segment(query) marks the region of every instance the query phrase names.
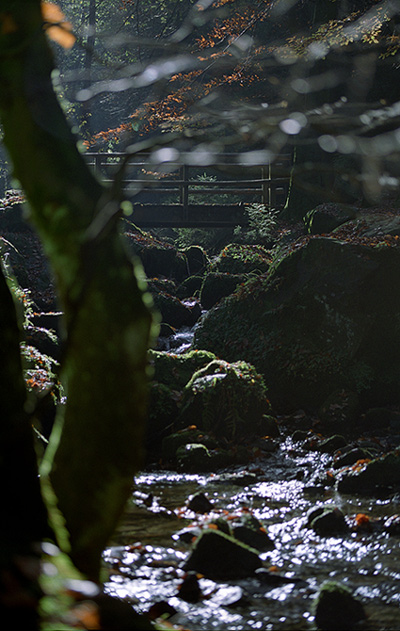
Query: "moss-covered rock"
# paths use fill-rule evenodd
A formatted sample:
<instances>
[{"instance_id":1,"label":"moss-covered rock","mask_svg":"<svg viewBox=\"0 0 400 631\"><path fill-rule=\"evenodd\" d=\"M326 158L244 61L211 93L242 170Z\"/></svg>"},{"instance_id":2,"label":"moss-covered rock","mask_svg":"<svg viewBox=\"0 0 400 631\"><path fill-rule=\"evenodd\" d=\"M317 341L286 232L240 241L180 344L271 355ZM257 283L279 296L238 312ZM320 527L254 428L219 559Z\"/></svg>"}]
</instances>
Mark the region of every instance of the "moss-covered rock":
<instances>
[{"instance_id":1,"label":"moss-covered rock","mask_svg":"<svg viewBox=\"0 0 400 631\"><path fill-rule=\"evenodd\" d=\"M187 445L200 444L207 448L207 450L215 448L217 445L215 439L201 432L196 426L189 426L181 430L165 436L162 442L162 457L164 461L175 461L176 459L178 449Z\"/></svg>"},{"instance_id":2,"label":"moss-covered rock","mask_svg":"<svg viewBox=\"0 0 400 631\"><path fill-rule=\"evenodd\" d=\"M367 618L362 604L355 599L350 590L345 586L334 581L326 581L321 587L314 605L315 621L318 629L325 631L348 631L355 628L356 624Z\"/></svg>"},{"instance_id":3,"label":"moss-covered rock","mask_svg":"<svg viewBox=\"0 0 400 631\"><path fill-rule=\"evenodd\" d=\"M372 455L369 450L358 447L354 447L344 451L342 454L338 454L333 464L333 469L338 470L348 466L353 465L359 461L363 461L372 459Z\"/></svg>"},{"instance_id":4,"label":"moss-covered rock","mask_svg":"<svg viewBox=\"0 0 400 631\"><path fill-rule=\"evenodd\" d=\"M193 570L202 574L209 578L217 580L225 580L241 578L253 575L256 569L262 567L262 563L256 550L240 542L236 539L218 530L205 530L195 543L194 549L185 563L184 568L186 571Z\"/></svg>"},{"instance_id":5,"label":"moss-covered rock","mask_svg":"<svg viewBox=\"0 0 400 631\"><path fill-rule=\"evenodd\" d=\"M334 233L339 237L345 236L351 234L356 234L359 239L372 239L377 243L380 239L383 241L389 237L396 237L400 236L400 216L396 213L372 212L359 213L354 219L348 221L335 229Z\"/></svg>"},{"instance_id":6,"label":"moss-covered rock","mask_svg":"<svg viewBox=\"0 0 400 631\"><path fill-rule=\"evenodd\" d=\"M201 287L203 283L203 276L197 275L193 275L183 280L178 286L176 290L176 294L178 298L182 299L190 297L199 296L200 294Z\"/></svg>"},{"instance_id":7,"label":"moss-covered rock","mask_svg":"<svg viewBox=\"0 0 400 631\"><path fill-rule=\"evenodd\" d=\"M263 379L252 366L244 362L238 362L231 364L221 360L215 360L196 372L184 388L181 409L178 422L186 426L190 421L205 432L211 431L217 436L229 439L235 439L260 433L263 426L263 415L269 412L270 406L267 396L267 392Z\"/></svg>"},{"instance_id":8,"label":"moss-covered rock","mask_svg":"<svg viewBox=\"0 0 400 631\"><path fill-rule=\"evenodd\" d=\"M177 297L169 293L152 288L152 284L150 282L149 287L152 294L154 305L157 310L160 314L162 323L167 324L175 328L179 328L183 326L193 326L201 313L195 313L189 306L185 304Z\"/></svg>"},{"instance_id":9,"label":"moss-covered rock","mask_svg":"<svg viewBox=\"0 0 400 631\"><path fill-rule=\"evenodd\" d=\"M211 470L211 456L206 446L200 443L188 443L179 447L176 452L176 459L178 468L190 473L206 471Z\"/></svg>"},{"instance_id":10,"label":"moss-covered rock","mask_svg":"<svg viewBox=\"0 0 400 631\"><path fill-rule=\"evenodd\" d=\"M264 273L268 270L271 263L271 257L270 252L260 245L254 245L233 243L224 247L216 258L212 261L210 269L215 272L222 272L232 274Z\"/></svg>"},{"instance_id":11,"label":"moss-covered rock","mask_svg":"<svg viewBox=\"0 0 400 631\"><path fill-rule=\"evenodd\" d=\"M175 459L176 452L178 447L189 443L198 442L198 432L193 433L189 436L179 438L174 446L168 449L168 456L164 451L163 439L171 434L176 430L181 404L183 389L194 373L200 368L206 365L216 357L212 354L204 351L193 351L184 354L178 355L160 351L149 350L149 367L151 375L150 401L146 435L146 447L149 460L161 456L167 461Z\"/></svg>"},{"instance_id":12,"label":"moss-covered rock","mask_svg":"<svg viewBox=\"0 0 400 631\"><path fill-rule=\"evenodd\" d=\"M180 282L185 278L190 275L187 259L184 253L180 251L172 244L167 241L159 239L146 232L138 229L134 226L129 224L129 221L124 223L125 230L124 234L129 250L140 259L147 277L151 278L163 276Z\"/></svg>"},{"instance_id":13,"label":"moss-covered rock","mask_svg":"<svg viewBox=\"0 0 400 631\"><path fill-rule=\"evenodd\" d=\"M200 288L200 301L204 309L210 309L223 298L232 294L236 290L238 286L249 280L247 276L243 274L236 274L221 272L210 271L205 277Z\"/></svg>"},{"instance_id":14,"label":"moss-covered rock","mask_svg":"<svg viewBox=\"0 0 400 631\"><path fill-rule=\"evenodd\" d=\"M321 453L325 453L332 454L336 451L341 449L347 446L347 442L343 435L335 434L325 439L319 444L317 448Z\"/></svg>"},{"instance_id":15,"label":"moss-covered rock","mask_svg":"<svg viewBox=\"0 0 400 631\"><path fill-rule=\"evenodd\" d=\"M363 459L359 460L350 468L342 473L338 480L337 488L340 492L347 493L368 493L377 490L398 488L400 485L400 455L399 451L393 451L374 459Z\"/></svg>"},{"instance_id":16,"label":"moss-covered rock","mask_svg":"<svg viewBox=\"0 0 400 631\"><path fill-rule=\"evenodd\" d=\"M270 273L256 277L237 289L235 293L219 302L202 320L195 333L194 348L207 349L231 363L241 359L253 364L265 379L273 406L280 411L303 409L318 410L333 392L343 390L357 393L365 406L400 403L400 294L394 290L400 271L400 249L387 244L387 239L376 236L371 245L324 237L303 238L275 265Z\"/></svg>"},{"instance_id":17,"label":"moss-covered rock","mask_svg":"<svg viewBox=\"0 0 400 631\"><path fill-rule=\"evenodd\" d=\"M318 206L306 214L304 218L305 226L309 234L323 234L331 232L339 226L346 222L356 218L357 214L357 209L348 205L336 203L326 203Z\"/></svg>"},{"instance_id":18,"label":"moss-covered rock","mask_svg":"<svg viewBox=\"0 0 400 631\"><path fill-rule=\"evenodd\" d=\"M188 271L191 276L195 276L204 273L210 263L209 258L205 250L201 246L197 245L192 245L188 247L181 250L186 257L188 264Z\"/></svg>"},{"instance_id":19,"label":"moss-covered rock","mask_svg":"<svg viewBox=\"0 0 400 631\"><path fill-rule=\"evenodd\" d=\"M175 390L182 390L196 371L205 366L217 358L212 352L201 350L192 350L186 353L176 354L160 351L150 350L148 354L151 368L153 381L166 385Z\"/></svg>"}]
</instances>

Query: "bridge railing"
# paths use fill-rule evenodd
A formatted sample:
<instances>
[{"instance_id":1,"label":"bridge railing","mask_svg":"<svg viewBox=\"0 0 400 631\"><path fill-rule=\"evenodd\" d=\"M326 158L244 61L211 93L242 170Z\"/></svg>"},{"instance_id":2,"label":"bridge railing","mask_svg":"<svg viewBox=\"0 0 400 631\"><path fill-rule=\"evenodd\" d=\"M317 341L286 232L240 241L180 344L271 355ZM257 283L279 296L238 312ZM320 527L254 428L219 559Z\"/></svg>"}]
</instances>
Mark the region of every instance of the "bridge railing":
<instances>
[{"instance_id":1,"label":"bridge railing","mask_svg":"<svg viewBox=\"0 0 400 631\"><path fill-rule=\"evenodd\" d=\"M235 205L259 202L270 208L280 208L284 206L287 194L292 154L283 154L276 157L272 163L260 164L243 164L240 160L241 154L229 153L218 154L210 165L209 157L202 165L201 157L181 153L178 160L157 164L152 162L151 153L138 153L128 157L123 153L101 153L87 152L84 157L100 179L110 183L120 171L121 182L126 196L135 204L156 203L165 206L178 204L185 209L190 206L205 205Z\"/></svg>"}]
</instances>

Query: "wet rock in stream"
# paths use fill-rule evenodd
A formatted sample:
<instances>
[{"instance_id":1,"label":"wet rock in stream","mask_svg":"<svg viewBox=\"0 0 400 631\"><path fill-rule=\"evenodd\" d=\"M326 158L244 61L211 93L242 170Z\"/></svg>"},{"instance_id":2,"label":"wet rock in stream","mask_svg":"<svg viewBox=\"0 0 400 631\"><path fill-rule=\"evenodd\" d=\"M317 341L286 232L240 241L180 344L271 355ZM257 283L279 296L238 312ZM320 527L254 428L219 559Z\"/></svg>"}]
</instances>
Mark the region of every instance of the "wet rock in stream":
<instances>
[{"instance_id":1,"label":"wet rock in stream","mask_svg":"<svg viewBox=\"0 0 400 631\"><path fill-rule=\"evenodd\" d=\"M371 460L369 459L360 460L352 467L346 470L339 476L337 486L338 490L343 493L362 493L378 491L387 491L400 485L400 453L398 449Z\"/></svg>"},{"instance_id":2,"label":"wet rock in stream","mask_svg":"<svg viewBox=\"0 0 400 631\"><path fill-rule=\"evenodd\" d=\"M318 448L321 453L327 453L331 454L340 449L344 448L348 444L344 436L337 434L335 434L322 441Z\"/></svg>"},{"instance_id":3,"label":"wet rock in stream","mask_svg":"<svg viewBox=\"0 0 400 631\"><path fill-rule=\"evenodd\" d=\"M329 536L341 534L348 532L349 528L347 524L344 516L341 510L336 507L335 508L322 506L311 509L307 517L307 525L315 531L320 536Z\"/></svg>"},{"instance_id":4,"label":"wet rock in stream","mask_svg":"<svg viewBox=\"0 0 400 631\"><path fill-rule=\"evenodd\" d=\"M333 469L341 469L346 466L355 464L357 461L371 459L372 455L370 451L363 449L359 447L354 447L342 454L338 454L338 456L335 460L333 464Z\"/></svg>"},{"instance_id":5,"label":"wet rock in stream","mask_svg":"<svg viewBox=\"0 0 400 631\"><path fill-rule=\"evenodd\" d=\"M211 457L210 453L205 445L198 443L188 443L190 444L181 445L176 452L176 458L178 466L178 469L190 472L208 471L212 469L210 461Z\"/></svg>"},{"instance_id":6,"label":"wet rock in stream","mask_svg":"<svg viewBox=\"0 0 400 631\"><path fill-rule=\"evenodd\" d=\"M199 601L202 594L197 573L193 571L186 572L183 582L178 586L178 597L185 601L189 603L195 603Z\"/></svg>"},{"instance_id":7,"label":"wet rock in stream","mask_svg":"<svg viewBox=\"0 0 400 631\"><path fill-rule=\"evenodd\" d=\"M250 512L249 514L243 513L238 522L232 524L232 535L241 542L261 552L265 552L274 548L274 544L260 521L254 517Z\"/></svg>"},{"instance_id":8,"label":"wet rock in stream","mask_svg":"<svg viewBox=\"0 0 400 631\"><path fill-rule=\"evenodd\" d=\"M187 506L191 510L195 512L202 513L209 513L212 509L213 505L204 493L198 492L188 498Z\"/></svg>"},{"instance_id":9,"label":"wet rock in stream","mask_svg":"<svg viewBox=\"0 0 400 631\"><path fill-rule=\"evenodd\" d=\"M315 621L318 628L322 631L350 631L361 621L367 618L362 604L354 598L350 590L345 586L334 581L326 581L322 586L315 602Z\"/></svg>"},{"instance_id":10,"label":"wet rock in stream","mask_svg":"<svg viewBox=\"0 0 400 631\"><path fill-rule=\"evenodd\" d=\"M213 580L225 580L246 577L254 574L256 569L262 567L262 562L259 557L257 551L226 534L217 530L205 530L197 540L193 550L184 565L184 570L194 570Z\"/></svg>"}]
</instances>

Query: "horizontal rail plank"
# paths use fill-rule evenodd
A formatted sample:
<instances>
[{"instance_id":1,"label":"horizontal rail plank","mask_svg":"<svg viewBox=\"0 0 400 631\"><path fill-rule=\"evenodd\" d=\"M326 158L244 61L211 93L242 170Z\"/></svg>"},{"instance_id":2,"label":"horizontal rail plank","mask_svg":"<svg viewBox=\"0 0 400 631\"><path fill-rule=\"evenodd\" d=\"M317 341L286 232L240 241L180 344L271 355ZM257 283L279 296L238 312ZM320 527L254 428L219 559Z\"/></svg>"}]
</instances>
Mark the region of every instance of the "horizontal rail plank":
<instances>
[{"instance_id":1,"label":"horizontal rail plank","mask_svg":"<svg viewBox=\"0 0 400 631\"><path fill-rule=\"evenodd\" d=\"M260 152L259 160L247 165L244 154L223 153L213 156L212 165L209 158L197 161L193 154L181 153L176 161L159 164L155 163L150 152L144 152L129 156L123 152L103 153L88 152L83 156L102 182L113 184L112 174L120 178L126 199L131 201L133 208L132 220L140 227L195 227L248 225L248 215L245 209L245 202L225 204L217 202L209 205L207 196L222 195L225 200L234 195L260 202L268 207L283 207L290 180L289 172L292 162L292 156L288 154L280 154L273 163L260 159L264 153ZM204 180L195 179L192 174L202 168L206 176ZM168 196L179 201L179 203L168 203ZM223 179L213 179L217 170ZM156 196L151 203L144 203L145 198L151 200L151 196ZM205 203L198 203L200 198Z\"/></svg>"},{"instance_id":2,"label":"horizontal rail plank","mask_svg":"<svg viewBox=\"0 0 400 631\"><path fill-rule=\"evenodd\" d=\"M217 227L233 227L238 225L245 226L249 224L248 216L244 208L237 205L211 206L209 205L188 205L186 208L181 205L165 205L163 206L151 204L134 204L133 211L129 219L138 226L146 228L157 227L206 227L210 226Z\"/></svg>"}]
</instances>

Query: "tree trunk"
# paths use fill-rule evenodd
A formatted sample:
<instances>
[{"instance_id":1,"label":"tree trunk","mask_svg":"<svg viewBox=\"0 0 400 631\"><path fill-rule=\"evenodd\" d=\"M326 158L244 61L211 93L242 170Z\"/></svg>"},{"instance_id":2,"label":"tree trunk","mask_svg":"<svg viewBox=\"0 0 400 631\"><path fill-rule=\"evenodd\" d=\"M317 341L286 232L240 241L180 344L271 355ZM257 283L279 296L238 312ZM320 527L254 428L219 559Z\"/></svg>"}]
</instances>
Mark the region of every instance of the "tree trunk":
<instances>
[{"instance_id":1,"label":"tree trunk","mask_svg":"<svg viewBox=\"0 0 400 631\"><path fill-rule=\"evenodd\" d=\"M98 579L102 551L114 529L129 494L133 475L140 465L144 425L147 409L147 387L146 366L151 324L151 315L144 301L140 282L120 240L117 221L118 203L88 170L52 89L51 74L53 67L52 55L42 28L40 0L0 0L0 115L4 130L4 140L12 161L15 175L20 181L29 202L32 221L40 236L56 278L60 302L65 315L65 357L62 376L68 394L63 420L59 414L43 464L42 475L46 496L49 502L49 479L69 534L71 557L78 568L93 579Z\"/></svg>"},{"instance_id":2,"label":"tree trunk","mask_svg":"<svg viewBox=\"0 0 400 631\"><path fill-rule=\"evenodd\" d=\"M37 612L39 590L37 582L39 574L39 560L37 544L50 535L47 519L47 513L41 494L32 428L25 410L26 398L25 384L22 375L20 348L20 332L18 326L15 306L4 275L0 265L0 345L2 356L0 367L0 499L1 510L0 531L0 619L5 628L23 628L35 631L39 624Z\"/></svg>"}]
</instances>

